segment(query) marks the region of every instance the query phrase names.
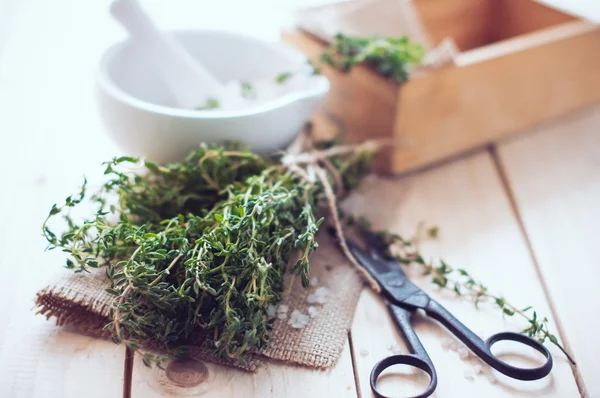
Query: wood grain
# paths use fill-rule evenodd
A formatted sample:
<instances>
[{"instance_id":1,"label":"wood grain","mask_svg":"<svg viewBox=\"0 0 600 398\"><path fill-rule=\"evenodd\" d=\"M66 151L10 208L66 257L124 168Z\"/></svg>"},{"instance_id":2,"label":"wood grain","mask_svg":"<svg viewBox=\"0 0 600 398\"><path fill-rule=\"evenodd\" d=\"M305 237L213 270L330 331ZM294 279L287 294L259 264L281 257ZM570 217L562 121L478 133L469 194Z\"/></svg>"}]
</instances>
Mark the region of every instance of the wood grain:
<instances>
[{"instance_id":1,"label":"wood grain","mask_svg":"<svg viewBox=\"0 0 600 398\"><path fill-rule=\"evenodd\" d=\"M440 241L425 243L422 248L426 258L444 258L451 266L466 269L489 287L490 291L502 294L517 306L533 305L541 314L551 314L527 246L489 156L483 153L427 172L401 179L375 179L362 186L359 194L352 196L347 204L347 208L363 214L379 228L388 228L407 237L412 235L417 224L422 220L440 226ZM443 350L440 342L451 335L433 321L417 317L415 324L416 330L437 368L439 380L437 396L461 396L510 397L519 396L542 397L574 397L579 395L568 361L557 349L551 348L556 363L550 377L534 382L519 382L498 374L498 384L492 384L484 377L478 376L472 381L465 379L464 374L477 363L472 357L467 361L461 361L455 352ZM390 346L401 343L402 351L406 352L380 299L367 290L361 296L351 331L356 369L363 398L371 396L368 381L370 371L375 362L392 353ZM496 307L490 303L476 310L471 303L457 299L454 294L439 291L414 268L411 273L412 280L422 287L477 333L485 337L497 332L508 330L518 331L527 324L519 318L503 318ZM385 382L388 393L400 394L402 388L415 387L408 382L416 379L387 377ZM525 353L516 347L515 352Z\"/></svg>"},{"instance_id":2,"label":"wood grain","mask_svg":"<svg viewBox=\"0 0 600 398\"><path fill-rule=\"evenodd\" d=\"M600 107L595 106L531 130L525 135L499 147L500 159L506 171L515 199L540 268L570 344L578 361L578 365L590 397L600 396L600 381L597 376L600 347L596 333L600 328L600 302L597 297L598 287L600 283L600 263L598 256L600 206Z\"/></svg>"},{"instance_id":3,"label":"wood grain","mask_svg":"<svg viewBox=\"0 0 600 398\"><path fill-rule=\"evenodd\" d=\"M147 368L136 355L132 381L132 397L153 398L175 396L200 396L208 398L267 398L271 397L304 398L308 396L331 397L356 397L357 393L355 385L349 344L346 344L336 366L326 371L321 371L282 364L268 363L255 374L214 364L195 361L176 361L167 366L165 371Z\"/></svg>"}]
</instances>

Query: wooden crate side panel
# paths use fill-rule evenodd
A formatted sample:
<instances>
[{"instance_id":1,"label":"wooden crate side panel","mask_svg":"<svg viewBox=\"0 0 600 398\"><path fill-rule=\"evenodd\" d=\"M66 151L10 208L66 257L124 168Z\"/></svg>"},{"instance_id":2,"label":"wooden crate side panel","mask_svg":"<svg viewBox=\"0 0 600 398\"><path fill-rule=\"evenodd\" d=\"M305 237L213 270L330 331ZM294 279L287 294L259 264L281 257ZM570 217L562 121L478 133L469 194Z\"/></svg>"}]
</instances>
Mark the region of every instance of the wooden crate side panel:
<instances>
[{"instance_id":1,"label":"wooden crate side panel","mask_svg":"<svg viewBox=\"0 0 600 398\"><path fill-rule=\"evenodd\" d=\"M492 2L492 11L493 15L492 22L491 41L498 41L533 32L544 29L564 23L578 20L578 18L534 1L514 0L497 0Z\"/></svg>"},{"instance_id":2,"label":"wooden crate side panel","mask_svg":"<svg viewBox=\"0 0 600 398\"><path fill-rule=\"evenodd\" d=\"M393 159L392 168L394 172L404 172L482 146L542 121L565 114L578 108L600 101L600 28L590 32L464 67L441 70L422 78L412 80L400 90L397 121L395 128L396 136L410 143L409 147L398 148Z\"/></svg>"},{"instance_id":3,"label":"wooden crate side panel","mask_svg":"<svg viewBox=\"0 0 600 398\"><path fill-rule=\"evenodd\" d=\"M450 1L428 0L418 0L413 2L422 22L434 45L439 43L443 38L452 37L462 52L474 48L486 45L490 39L492 11L492 0L464 0Z\"/></svg>"}]
</instances>

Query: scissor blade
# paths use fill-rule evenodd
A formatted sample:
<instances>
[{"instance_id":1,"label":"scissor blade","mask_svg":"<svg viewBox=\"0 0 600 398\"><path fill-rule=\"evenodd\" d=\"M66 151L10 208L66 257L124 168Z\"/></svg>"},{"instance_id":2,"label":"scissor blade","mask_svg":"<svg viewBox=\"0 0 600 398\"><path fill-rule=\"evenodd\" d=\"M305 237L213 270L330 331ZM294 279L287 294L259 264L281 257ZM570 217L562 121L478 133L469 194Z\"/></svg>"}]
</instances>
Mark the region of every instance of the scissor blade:
<instances>
[{"instance_id":1,"label":"scissor blade","mask_svg":"<svg viewBox=\"0 0 600 398\"><path fill-rule=\"evenodd\" d=\"M350 239L346 239L346 242L351 253L362 267L366 269L377 282L382 286L386 285L390 280L391 278L398 279L407 279L399 264L392 261L387 261L383 259L374 257L361 248L354 242Z\"/></svg>"},{"instance_id":2,"label":"scissor blade","mask_svg":"<svg viewBox=\"0 0 600 398\"><path fill-rule=\"evenodd\" d=\"M391 260L385 260L378 256L374 257L359 247L351 240L347 238L346 242L351 253L360 264L364 268L368 271L381 287L383 295L394 304L410 309L421 308L425 308L429 299L426 293L424 292L409 280L398 262Z\"/></svg>"}]
</instances>

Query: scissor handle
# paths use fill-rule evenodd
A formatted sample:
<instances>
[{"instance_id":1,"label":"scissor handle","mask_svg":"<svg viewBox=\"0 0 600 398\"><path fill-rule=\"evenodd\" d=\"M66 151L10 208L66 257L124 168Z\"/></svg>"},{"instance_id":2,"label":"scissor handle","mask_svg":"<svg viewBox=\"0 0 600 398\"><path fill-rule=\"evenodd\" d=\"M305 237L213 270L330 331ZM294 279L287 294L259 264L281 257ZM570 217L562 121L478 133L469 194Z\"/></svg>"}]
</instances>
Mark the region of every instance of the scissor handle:
<instances>
[{"instance_id":1,"label":"scissor handle","mask_svg":"<svg viewBox=\"0 0 600 398\"><path fill-rule=\"evenodd\" d=\"M466 345L478 356L493 368L507 376L515 379L524 380L535 380L543 378L549 374L553 366L553 361L550 353L547 348L536 340L522 334L510 332L503 332L495 334L484 341L463 324L441 305L431 298L429 302L424 310L427 314L441 323L448 329ZM520 368L509 364L496 357L492 352L491 348L495 343L500 341L514 341L528 346L533 348L545 356L546 360L544 364L535 368Z\"/></svg>"},{"instance_id":2,"label":"scissor handle","mask_svg":"<svg viewBox=\"0 0 600 398\"><path fill-rule=\"evenodd\" d=\"M388 396L384 395L377 390L377 379L384 370L394 365L403 364L411 366L425 371L430 377L430 382L427 388L420 394L411 398L425 398L430 396L435 391L437 384L437 377L434 368L427 362L422 359L418 356L413 354L406 354L404 355L395 355L389 356L378 362L372 369L370 377L370 383L373 394L376 398L389 398Z\"/></svg>"},{"instance_id":3,"label":"scissor handle","mask_svg":"<svg viewBox=\"0 0 600 398\"><path fill-rule=\"evenodd\" d=\"M509 377L521 380L535 380L543 378L549 374L553 366L553 360L551 354L545 346L534 339L522 334L511 332L501 332L491 336L485 340L485 345L488 355L494 359L491 363L486 357L482 357L483 360L495 369ZM491 351L492 345L500 341L514 341L531 347L543 354L546 360L544 364L535 368L520 368L509 364L496 357ZM476 352L477 355L481 355Z\"/></svg>"},{"instance_id":4,"label":"scissor handle","mask_svg":"<svg viewBox=\"0 0 600 398\"><path fill-rule=\"evenodd\" d=\"M428 387L420 394L412 398L423 398L428 397L433 393L437 386L437 376L435 368L425 349L411 326L410 320L412 313L408 310L398 306L388 303L388 308L392 319L400 331L411 354L389 356L377 363L373 368L370 377L370 383L373 394L377 398L389 398L377 391L377 379L384 370L392 366L399 364L408 365L423 370L429 375L430 379Z\"/></svg>"}]
</instances>

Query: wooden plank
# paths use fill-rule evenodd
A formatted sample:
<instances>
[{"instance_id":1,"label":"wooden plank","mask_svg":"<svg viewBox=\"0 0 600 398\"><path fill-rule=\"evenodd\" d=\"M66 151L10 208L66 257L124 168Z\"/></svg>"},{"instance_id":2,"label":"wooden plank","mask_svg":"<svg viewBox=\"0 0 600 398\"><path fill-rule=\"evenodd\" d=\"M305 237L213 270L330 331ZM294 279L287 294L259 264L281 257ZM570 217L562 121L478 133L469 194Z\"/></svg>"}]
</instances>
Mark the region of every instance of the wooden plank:
<instances>
[{"instance_id":1,"label":"wooden plank","mask_svg":"<svg viewBox=\"0 0 600 398\"><path fill-rule=\"evenodd\" d=\"M40 235L40 226L48 207L47 198L56 194L52 187L30 181L36 178L46 176L42 170L38 176L6 175L3 182L18 189L4 195L0 209L2 227L0 241L0 272L6 277L1 281L2 299L0 303L0 313L2 317L0 324L0 389L2 397L62 398L97 397L119 397L122 393L123 378L124 348L107 341L93 339L56 326L54 321L48 321L42 316L35 314L34 301L37 290L53 280L65 260L62 252L44 253L46 245Z\"/></svg>"},{"instance_id":2,"label":"wooden plank","mask_svg":"<svg viewBox=\"0 0 600 398\"><path fill-rule=\"evenodd\" d=\"M597 337L597 331L600 327L600 302L597 297L597 287L600 283L600 263L597 252L599 239L598 224L600 217L600 139L600 107L596 106L531 130L520 138L500 146L499 155L512 187L515 199L541 271L547 284L550 296L554 302L570 345L578 361L578 366L591 397L600 396L600 381L597 376L600 347Z\"/></svg>"},{"instance_id":3,"label":"wooden plank","mask_svg":"<svg viewBox=\"0 0 600 398\"><path fill-rule=\"evenodd\" d=\"M2 312L3 316L12 315L6 336L3 340L0 355L0 389L3 397L25 397L38 398L121 397L123 388L123 378L124 348L107 341L95 339L61 329L39 316L35 317L30 308L19 314Z\"/></svg>"},{"instance_id":4,"label":"wooden plank","mask_svg":"<svg viewBox=\"0 0 600 398\"><path fill-rule=\"evenodd\" d=\"M401 179L375 179L362 186L359 193L350 198L347 207L370 218L376 227L390 229L410 237L419 222L425 220L440 227L441 239L423 245L422 250L427 258L443 258L452 266L466 269L489 287L490 291L502 294L517 306L533 305L540 313L550 315L550 310L523 237L489 155L482 153L434 170ZM530 396L535 397L571 397L580 396L568 361L558 350L550 347L556 363L550 377L534 382L515 381L498 374L498 383L492 384L484 377L477 375L473 381L465 379L464 372L472 368L477 361L471 356L467 361L460 361L456 352L443 350L440 342L451 335L433 321L426 321L419 318L415 323L416 330L437 368L439 380L437 396L464 396L499 397ZM380 299L366 290L360 298L351 333L360 388L363 397L371 396L368 379L372 366L379 360L392 353L389 347L398 344L406 351ZM493 304L482 305L479 311L450 292L441 292L421 276L417 269L412 269L410 273L414 281L428 292L466 324L483 337L505 330L519 331L525 327L524 321L515 317L504 319ZM386 392L398 396L408 386L413 387L414 377L386 377Z\"/></svg>"},{"instance_id":5,"label":"wooden plank","mask_svg":"<svg viewBox=\"0 0 600 398\"><path fill-rule=\"evenodd\" d=\"M147 368L137 355L135 359L132 382L132 397L145 397L149 398L175 396L192 396L201 395L207 398L252 398L284 397L291 398L304 398L308 396L329 397L355 397L357 393L355 385L349 344L346 344L337 365L330 370L323 371L275 363L268 363L255 374L210 363L182 361L166 367L166 372L156 368Z\"/></svg>"}]
</instances>

